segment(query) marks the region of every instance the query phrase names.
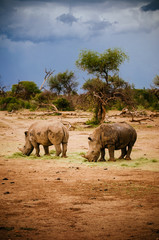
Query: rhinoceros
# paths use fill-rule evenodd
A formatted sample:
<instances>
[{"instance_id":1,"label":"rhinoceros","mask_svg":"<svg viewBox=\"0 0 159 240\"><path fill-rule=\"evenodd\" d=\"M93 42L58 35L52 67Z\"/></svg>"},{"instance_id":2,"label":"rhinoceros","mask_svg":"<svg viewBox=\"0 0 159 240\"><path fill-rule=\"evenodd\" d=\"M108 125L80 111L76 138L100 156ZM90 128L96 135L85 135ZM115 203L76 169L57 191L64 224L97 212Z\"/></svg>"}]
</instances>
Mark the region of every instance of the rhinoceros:
<instances>
[{"instance_id":1,"label":"rhinoceros","mask_svg":"<svg viewBox=\"0 0 159 240\"><path fill-rule=\"evenodd\" d=\"M132 149L133 146L137 138L137 134L135 129L131 126L125 122L123 123L105 124L101 124L100 126L96 128L92 135L88 136L89 142L89 150L87 154L83 156L91 162L96 162L101 154L101 157L99 161L105 161L105 148L107 148L110 156L109 161L115 161L114 154L114 150L118 150L121 149L121 155L118 159L122 159L131 160L130 156Z\"/></svg>"},{"instance_id":2,"label":"rhinoceros","mask_svg":"<svg viewBox=\"0 0 159 240\"><path fill-rule=\"evenodd\" d=\"M36 122L31 125L28 131L25 131L25 144L23 148L19 150L21 150L23 154L29 156L35 147L36 151L36 155L39 156L40 148L39 150L39 145L43 145L45 155L49 155L49 146L54 145L56 150L56 155L58 156L62 153L62 157L66 157L68 139L69 137L68 129L60 122L44 121L40 121L42 122ZM62 145L62 151L61 148L61 143Z\"/></svg>"}]
</instances>

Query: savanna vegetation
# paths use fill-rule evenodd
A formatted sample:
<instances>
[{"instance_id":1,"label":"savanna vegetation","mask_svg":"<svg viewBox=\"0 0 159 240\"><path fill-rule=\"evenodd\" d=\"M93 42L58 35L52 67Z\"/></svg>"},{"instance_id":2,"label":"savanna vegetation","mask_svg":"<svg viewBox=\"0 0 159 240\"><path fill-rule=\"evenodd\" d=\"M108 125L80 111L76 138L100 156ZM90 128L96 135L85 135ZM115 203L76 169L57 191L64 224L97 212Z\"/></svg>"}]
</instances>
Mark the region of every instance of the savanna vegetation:
<instances>
[{"instance_id":1,"label":"savanna vegetation","mask_svg":"<svg viewBox=\"0 0 159 240\"><path fill-rule=\"evenodd\" d=\"M159 76L157 75L152 81L152 86L148 89L137 89L123 79L119 77L119 69L121 64L129 58L124 52L116 48L114 49L108 49L102 53L100 53L88 50L83 50L80 52L79 57L76 62L76 66L80 69L87 72L90 76L90 78L86 80L82 87L84 91L82 94L78 94L78 87L79 83L74 72L67 70L65 72L52 75L54 71L45 72L46 74L42 86L39 88L34 81L20 81L16 84L12 85L11 90L7 92L5 85L0 84L0 110L14 111L21 109L26 109L35 110L39 109L43 110L47 109L55 112L65 110L65 111L76 110L85 110L94 112L94 117L93 122L99 123L103 121L107 110L112 109L122 110L124 108L131 109L129 110L140 109L159 110Z\"/></svg>"}]
</instances>

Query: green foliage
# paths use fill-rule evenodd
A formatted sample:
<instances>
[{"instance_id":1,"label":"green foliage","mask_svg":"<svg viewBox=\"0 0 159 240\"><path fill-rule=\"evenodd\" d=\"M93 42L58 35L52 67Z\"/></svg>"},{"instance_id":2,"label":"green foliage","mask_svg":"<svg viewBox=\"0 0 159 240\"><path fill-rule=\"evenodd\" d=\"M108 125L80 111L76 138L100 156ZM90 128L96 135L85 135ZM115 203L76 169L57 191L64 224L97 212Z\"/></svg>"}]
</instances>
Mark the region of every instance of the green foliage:
<instances>
[{"instance_id":1,"label":"green foliage","mask_svg":"<svg viewBox=\"0 0 159 240\"><path fill-rule=\"evenodd\" d=\"M14 97L2 97L4 98L0 98L0 110L6 110L10 112L13 111L18 110L22 108L30 108L30 103L26 101L19 99L18 99Z\"/></svg>"},{"instance_id":2,"label":"green foliage","mask_svg":"<svg viewBox=\"0 0 159 240\"><path fill-rule=\"evenodd\" d=\"M109 109L113 110L117 110L122 111L123 108L128 106L125 104L124 105L124 101L123 103L120 99L118 100L114 103L110 104Z\"/></svg>"},{"instance_id":3,"label":"green foliage","mask_svg":"<svg viewBox=\"0 0 159 240\"><path fill-rule=\"evenodd\" d=\"M14 96L18 98L21 98L27 100L31 99L31 97L33 97L38 93L40 93L40 90L39 89L35 83L31 81L21 81L17 84L15 84L13 85L11 90L13 95Z\"/></svg>"},{"instance_id":4,"label":"green foliage","mask_svg":"<svg viewBox=\"0 0 159 240\"><path fill-rule=\"evenodd\" d=\"M67 95L76 94L77 92L77 88L78 84L75 80L75 76L73 72L71 71L66 70L65 72L61 73L58 74L53 77L53 76L50 77L48 81L48 84L50 88L50 90L58 94L58 95L61 94Z\"/></svg>"},{"instance_id":5,"label":"green foliage","mask_svg":"<svg viewBox=\"0 0 159 240\"><path fill-rule=\"evenodd\" d=\"M94 79L89 79L84 83L82 88L85 90L86 90L90 93L93 94L94 92L98 92L98 93L102 91L104 91L105 85L105 83L101 80L98 78L92 78Z\"/></svg>"},{"instance_id":6,"label":"green foliage","mask_svg":"<svg viewBox=\"0 0 159 240\"><path fill-rule=\"evenodd\" d=\"M157 87L159 87L159 75L156 75L154 79L153 80L154 85Z\"/></svg>"},{"instance_id":7,"label":"green foliage","mask_svg":"<svg viewBox=\"0 0 159 240\"><path fill-rule=\"evenodd\" d=\"M44 91L35 95L34 100L39 103L47 103L54 99L56 96L57 95L52 93L52 92L45 90Z\"/></svg>"},{"instance_id":8,"label":"green foliage","mask_svg":"<svg viewBox=\"0 0 159 240\"><path fill-rule=\"evenodd\" d=\"M54 103L55 105L56 106L58 110L63 111L61 110L65 111L69 111L74 110L71 106L70 102L66 99L64 98L58 98L57 100L53 101L53 105Z\"/></svg>"},{"instance_id":9,"label":"green foliage","mask_svg":"<svg viewBox=\"0 0 159 240\"><path fill-rule=\"evenodd\" d=\"M135 89L133 90L134 92L134 98L137 106L138 106L143 109L158 110L159 110L159 101L153 92L149 89Z\"/></svg>"},{"instance_id":10,"label":"green foliage","mask_svg":"<svg viewBox=\"0 0 159 240\"><path fill-rule=\"evenodd\" d=\"M87 126L88 125L91 125L93 127L97 127L99 123L99 122L96 118L92 118L92 119L86 121Z\"/></svg>"},{"instance_id":11,"label":"green foliage","mask_svg":"<svg viewBox=\"0 0 159 240\"><path fill-rule=\"evenodd\" d=\"M83 50L80 52L78 60L76 62L77 67L83 70L88 72L89 74L93 74L98 77L103 78L107 81L108 79L108 73L111 72L117 72L119 71L119 67L128 57L124 52L117 48L111 49L110 48L105 51L105 52L100 54L100 53L94 51L88 50Z\"/></svg>"},{"instance_id":12,"label":"green foliage","mask_svg":"<svg viewBox=\"0 0 159 240\"><path fill-rule=\"evenodd\" d=\"M88 92L96 101L97 112L94 117L96 121L100 122L104 121L105 115L105 111L106 107L108 108L109 104L119 99L123 101L128 105L132 105L132 101L131 94L129 94L131 90L131 86L126 82L118 76L119 67L128 57L124 52L117 48L113 49L108 49L103 53L99 53L92 51L88 50L84 50L80 52L79 58L76 62L77 67L85 71L85 70L90 74L94 74L95 78L87 80L83 85L83 89L88 91ZM112 74L114 75L109 75Z\"/></svg>"}]
</instances>

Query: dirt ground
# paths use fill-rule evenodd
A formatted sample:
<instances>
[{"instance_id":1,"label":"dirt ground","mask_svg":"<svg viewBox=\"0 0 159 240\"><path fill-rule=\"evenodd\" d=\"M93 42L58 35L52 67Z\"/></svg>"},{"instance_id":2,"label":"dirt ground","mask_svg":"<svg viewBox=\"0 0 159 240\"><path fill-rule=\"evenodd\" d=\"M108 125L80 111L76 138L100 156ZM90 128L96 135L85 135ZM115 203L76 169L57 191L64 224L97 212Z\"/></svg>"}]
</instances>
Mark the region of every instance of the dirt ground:
<instances>
[{"instance_id":1,"label":"dirt ground","mask_svg":"<svg viewBox=\"0 0 159 240\"><path fill-rule=\"evenodd\" d=\"M24 111L15 113L0 112L0 240L14 240L12 239L29 240L108 240L159 240L159 126L159 118L142 121L140 125L138 122L130 122L130 118L122 118L118 116L119 112L114 112L110 111L107 116L108 121L115 122L126 121L136 128L138 136L137 141L133 149L131 161L119 160L115 162L93 163L88 163L80 155L88 150L88 135L94 130L84 124L86 120L91 118L91 113L75 112L64 113L60 116L54 116L40 112L32 112ZM24 157L17 153L17 148L24 146L24 133L33 122L44 119L58 119L66 124L70 123L72 126L69 132L70 135L68 147L68 159L55 157L53 153L50 157L44 157L42 147L41 150L41 157ZM116 158L121 152L116 151ZM108 159L108 152L105 157ZM53 145L50 149L54 149Z\"/></svg>"}]
</instances>

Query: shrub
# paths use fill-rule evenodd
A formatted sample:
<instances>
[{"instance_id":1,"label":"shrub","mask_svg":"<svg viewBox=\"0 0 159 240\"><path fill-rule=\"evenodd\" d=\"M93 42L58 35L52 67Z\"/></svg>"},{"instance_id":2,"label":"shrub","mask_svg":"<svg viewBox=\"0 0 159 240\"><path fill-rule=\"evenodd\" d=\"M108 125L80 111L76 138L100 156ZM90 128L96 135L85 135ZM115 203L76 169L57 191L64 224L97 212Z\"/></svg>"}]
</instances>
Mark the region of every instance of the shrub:
<instances>
[{"instance_id":1,"label":"shrub","mask_svg":"<svg viewBox=\"0 0 159 240\"><path fill-rule=\"evenodd\" d=\"M140 107L140 108L154 110L159 110L159 103L157 98L153 92L149 89L134 89L134 98L136 102L136 105Z\"/></svg>"},{"instance_id":2,"label":"shrub","mask_svg":"<svg viewBox=\"0 0 159 240\"><path fill-rule=\"evenodd\" d=\"M8 111L17 110L21 107L19 102L18 99L17 99L14 97L3 97L2 99L1 97L0 104L0 110L6 110Z\"/></svg>"},{"instance_id":3,"label":"shrub","mask_svg":"<svg viewBox=\"0 0 159 240\"><path fill-rule=\"evenodd\" d=\"M36 84L37 83L35 83L31 81L21 81L17 84L12 85L12 94L18 98L26 99L27 100L32 98L30 97L34 97L36 94L41 92Z\"/></svg>"},{"instance_id":4,"label":"shrub","mask_svg":"<svg viewBox=\"0 0 159 240\"><path fill-rule=\"evenodd\" d=\"M18 99L14 97L4 97L0 99L0 110L6 110L10 112L16 110L18 110L24 108L29 109L31 108L31 104L27 101L21 100L23 99Z\"/></svg>"},{"instance_id":5,"label":"shrub","mask_svg":"<svg viewBox=\"0 0 159 240\"><path fill-rule=\"evenodd\" d=\"M58 108L56 109L63 111L61 110L65 111L69 111L74 110L72 106L71 108L71 104L67 99L63 98L60 98L58 99L54 101L53 100L53 104L56 104L54 105Z\"/></svg>"},{"instance_id":6,"label":"shrub","mask_svg":"<svg viewBox=\"0 0 159 240\"><path fill-rule=\"evenodd\" d=\"M46 90L40 93L37 93L34 98L34 100L38 102L39 104L42 103L47 103L51 101L49 100L53 100L55 97L57 95L49 91Z\"/></svg>"}]
</instances>

